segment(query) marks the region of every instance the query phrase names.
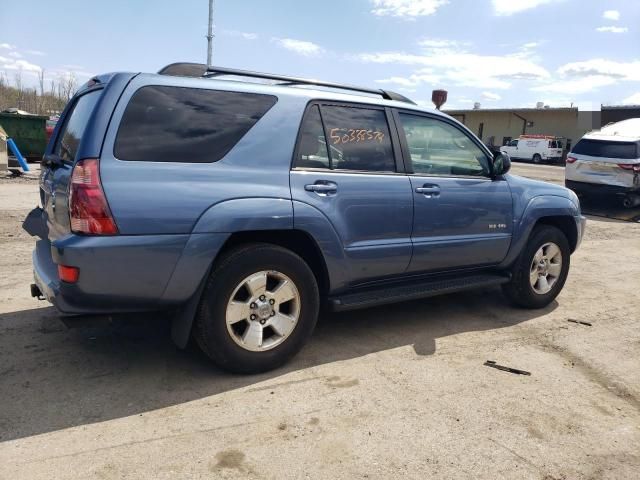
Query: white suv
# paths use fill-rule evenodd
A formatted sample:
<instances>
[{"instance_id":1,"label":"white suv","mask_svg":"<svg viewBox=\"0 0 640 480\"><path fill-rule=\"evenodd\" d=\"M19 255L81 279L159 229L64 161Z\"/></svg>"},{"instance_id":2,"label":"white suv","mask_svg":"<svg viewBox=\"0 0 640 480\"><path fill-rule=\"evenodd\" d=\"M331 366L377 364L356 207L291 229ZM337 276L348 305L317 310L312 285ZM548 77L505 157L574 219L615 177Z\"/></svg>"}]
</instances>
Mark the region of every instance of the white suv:
<instances>
[{"instance_id":1,"label":"white suv","mask_svg":"<svg viewBox=\"0 0 640 480\"><path fill-rule=\"evenodd\" d=\"M640 118L635 118L607 125L600 130L588 133L576 144L566 160L565 179L565 185L579 194L610 194L622 196L623 205L628 208L640 205Z\"/></svg>"}]
</instances>

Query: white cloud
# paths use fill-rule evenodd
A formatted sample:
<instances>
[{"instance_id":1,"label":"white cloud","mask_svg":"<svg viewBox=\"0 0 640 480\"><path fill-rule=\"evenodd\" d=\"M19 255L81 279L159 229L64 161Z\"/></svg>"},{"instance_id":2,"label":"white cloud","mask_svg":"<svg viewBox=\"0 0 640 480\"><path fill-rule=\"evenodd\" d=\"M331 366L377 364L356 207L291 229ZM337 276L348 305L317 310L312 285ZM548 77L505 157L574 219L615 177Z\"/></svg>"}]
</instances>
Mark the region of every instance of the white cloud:
<instances>
[{"instance_id":1,"label":"white cloud","mask_svg":"<svg viewBox=\"0 0 640 480\"><path fill-rule=\"evenodd\" d=\"M531 91L549 93L571 94L576 95L591 92L600 88L606 86L616 83L615 79L610 77L599 75L594 75L570 80L561 79L532 88Z\"/></svg>"},{"instance_id":2,"label":"white cloud","mask_svg":"<svg viewBox=\"0 0 640 480\"><path fill-rule=\"evenodd\" d=\"M398 81L398 77L392 77L399 85L408 86L440 80L436 83L491 89L510 89L511 83L507 80L516 79L544 79L550 76L548 71L534 62L521 58L512 58L506 59L502 56L482 55L460 51L451 51L444 55L434 55L428 52L424 55L419 55L400 52L388 52L366 53L356 56L361 61L367 63L376 63L385 64L392 63L409 65L421 67L410 76Z\"/></svg>"},{"instance_id":3,"label":"white cloud","mask_svg":"<svg viewBox=\"0 0 640 480\"><path fill-rule=\"evenodd\" d=\"M0 70L21 71L28 73L36 73L41 71L41 67L37 65L22 59L13 59L2 57L0 57Z\"/></svg>"},{"instance_id":4,"label":"white cloud","mask_svg":"<svg viewBox=\"0 0 640 480\"><path fill-rule=\"evenodd\" d=\"M434 14L440 7L449 3L449 0L372 0L373 6L372 14L379 16L388 16L414 18L420 16L426 16Z\"/></svg>"},{"instance_id":5,"label":"white cloud","mask_svg":"<svg viewBox=\"0 0 640 480\"><path fill-rule=\"evenodd\" d=\"M17 47L16 46L8 43L0 43L0 49L4 49L13 50Z\"/></svg>"},{"instance_id":6,"label":"white cloud","mask_svg":"<svg viewBox=\"0 0 640 480\"><path fill-rule=\"evenodd\" d=\"M318 45L314 43L307 41L293 39L287 38L275 38L275 37L271 40L279 45L284 48L291 51L304 56L317 56L324 53L324 49Z\"/></svg>"},{"instance_id":7,"label":"white cloud","mask_svg":"<svg viewBox=\"0 0 640 480\"><path fill-rule=\"evenodd\" d=\"M389 78L376 80L377 83L384 84L391 84L409 88L415 87L424 84L429 84L433 86L440 83L440 77L432 74L432 71L428 69L422 69L417 73L412 74L407 77L394 76Z\"/></svg>"},{"instance_id":8,"label":"white cloud","mask_svg":"<svg viewBox=\"0 0 640 480\"><path fill-rule=\"evenodd\" d=\"M16 58L22 58L22 56L19 52L15 51L11 51L7 54L11 57Z\"/></svg>"},{"instance_id":9,"label":"white cloud","mask_svg":"<svg viewBox=\"0 0 640 480\"><path fill-rule=\"evenodd\" d=\"M241 37L246 40L255 40L259 38L259 35L255 33L251 32L245 32L234 30L223 30L222 34L229 36L237 37Z\"/></svg>"},{"instance_id":10,"label":"white cloud","mask_svg":"<svg viewBox=\"0 0 640 480\"><path fill-rule=\"evenodd\" d=\"M616 10L608 10L604 12L603 13L603 18L608 20L617 21L619 20L620 16L620 12Z\"/></svg>"},{"instance_id":11,"label":"white cloud","mask_svg":"<svg viewBox=\"0 0 640 480\"><path fill-rule=\"evenodd\" d=\"M492 92L486 91L482 93L482 97L485 99L489 101L496 101L501 100L502 97L498 94Z\"/></svg>"},{"instance_id":12,"label":"white cloud","mask_svg":"<svg viewBox=\"0 0 640 480\"><path fill-rule=\"evenodd\" d=\"M558 2L563 0L492 0L493 7L495 15L507 16L540 6L545 4Z\"/></svg>"},{"instance_id":13,"label":"white cloud","mask_svg":"<svg viewBox=\"0 0 640 480\"><path fill-rule=\"evenodd\" d=\"M628 105L640 105L640 92L638 92L623 100L622 103Z\"/></svg>"},{"instance_id":14,"label":"white cloud","mask_svg":"<svg viewBox=\"0 0 640 480\"><path fill-rule=\"evenodd\" d=\"M636 60L628 62L619 62L603 59L592 59L585 61L568 63L558 69L558 74L576 77L605 76L620 80L635 81L640 81L640 60Z\"/></svg>"},{"instance_id":15,"label":"white cloud","mask_svg":"<svg viewBox=\"0 0 640 480\"><path fill-rule=\"evenodd\" d=\"M25 50L24 54L25 53L30 55L43 56L46 54L44 52L37 50Z\"/></svg>"},{"instance_id":16,"label":"white cloud","mask_svg":"<svg viewBox=\"0 0 640 480\"><path fill-rule=\"evenodd\" d=\"M626 27L606 26L602 26L595 29L599 32L618 33L626 33L629 29Z\"/></svg>"},{"instance_id":17,"label":"white cloud","mask_svg":"<svg viewBox=\"0 0 640 480\"><path fill-rule=\"evenodd\" d=\"M557 75L552 79L544 81L541 85L531 88L531 91L572 96L594 92L603 87L613 85L623 81L640 81L640 61L620 62L602 59L593 59L585 61L569 63L558 68Z\"/></svg>"}]
</instances>

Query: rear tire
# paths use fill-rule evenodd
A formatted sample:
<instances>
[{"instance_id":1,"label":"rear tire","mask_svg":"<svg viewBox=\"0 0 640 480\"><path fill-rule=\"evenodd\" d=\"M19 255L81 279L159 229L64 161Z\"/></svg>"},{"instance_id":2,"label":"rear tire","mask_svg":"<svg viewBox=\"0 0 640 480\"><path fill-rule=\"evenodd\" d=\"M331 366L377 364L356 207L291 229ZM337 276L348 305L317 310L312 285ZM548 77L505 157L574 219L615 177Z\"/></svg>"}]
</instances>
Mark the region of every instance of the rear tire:
<instances>
[{"instance_id":1,"label":"rear tire","mask_svg":"<svg viewBox=\"0 0 640 480\"><path fill-rule=\"evenodd\" d=\"M542 159L541 155L537 154L534 154L533 159L532 157L533 163L537 164L541 163Z\"/></svg>"},{"instance_id":2,"label":"rear tire","mask_svg":"<svg viewBox=\"0 0 640 480\"><path fill-rule=\"evenodd\" d=\"M200 303L194 327L194 338L205 354L223 369L237 373L258 373L273 369L285 363L301 349L312 333L317 321L319 305L319 293L316 278L304 260L293 252L274 245L257 243L242 246L232 250L219 260L211 273Z\"/></svg>"},{"instance_id":3,"label":"rear tire","mask_svg":"<svg viewBox=\"0 0 640 480\"><path fill-rule=\"evenodd\" d=\"M518 306L531 309L543 308L552 302L562 290L569 272L570 262L570 248L566 236L556 227L545 225L535 227L523 251L516 261L513 267L511 281L503 286L503 292L512 303Z\"/></svg>"}]
</instances>

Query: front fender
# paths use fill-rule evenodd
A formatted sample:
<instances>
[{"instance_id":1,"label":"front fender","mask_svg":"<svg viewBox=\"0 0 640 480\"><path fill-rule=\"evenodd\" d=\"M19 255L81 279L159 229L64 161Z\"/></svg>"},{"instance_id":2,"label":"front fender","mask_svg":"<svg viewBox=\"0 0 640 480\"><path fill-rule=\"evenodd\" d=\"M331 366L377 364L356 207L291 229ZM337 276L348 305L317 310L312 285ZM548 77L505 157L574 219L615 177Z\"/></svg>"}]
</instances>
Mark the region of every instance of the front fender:
<instances>
[{"instance_id":1,"label":"front fender","mask_svg":"<svg viewBox=\"0 0 640 480\"><path fill-rule=\"evenodd\" d=\"M505 258L499 267L507 267L513 263L524 248L531 233L534 227L539 220L545 217L554 217L561 216L571 218L572 220L580 217L580 212L577 206L569 199L565 197L554 195L542 195L531 198L525 208L522 215L518 218L514 218L514 226L511 246L506 258Z\"/></svg>"}]
</instances>

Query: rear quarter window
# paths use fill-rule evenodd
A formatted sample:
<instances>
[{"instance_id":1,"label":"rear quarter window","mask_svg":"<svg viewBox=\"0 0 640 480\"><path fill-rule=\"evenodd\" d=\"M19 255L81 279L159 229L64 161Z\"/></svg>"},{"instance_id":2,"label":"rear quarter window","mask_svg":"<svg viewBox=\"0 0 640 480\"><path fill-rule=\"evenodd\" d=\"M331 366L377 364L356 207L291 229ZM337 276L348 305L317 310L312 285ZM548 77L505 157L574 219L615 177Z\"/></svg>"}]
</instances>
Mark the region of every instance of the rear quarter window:
<instances>
[{"instance_id":1,"label":"rear quarter window","mask_svg":"<svg viewBox=\"0 0 640 480\"><path fill-rule=\"evenodd\" d=\"M238 92L163 86L146 86L135 92L125 110L116 137L114 152L117 159L135 161L205 163L218 161L223 158L235 145L263 116L277 101L276 96Z\"/></svg>"},{"instance_id":2,"label":"rear quarter window","mask_svg":"<svg viewBox=\"0 0 640 480\"><path fill-rule=\"evenodd\" d=\"M635 159L640 157L639 152L638 143L634 142L616 142L601 140L582 139L577 143L573 149L573 153L578 154L596 157L602 157L626 159Z\"/></svg>"},{"instance_id":3,"label":"rear quarter window","mask_svg":"<svg viewBox=\"0 0 640 480\"><path fill-rule=\"evenodd\" d=\"M74 105L65 118L64 123L58 135L58 139L53 152L65 162L74 162L80 142L84 134L89 119L103 90L95 90L77 97Z\"/></svg>"}]
</instances>

